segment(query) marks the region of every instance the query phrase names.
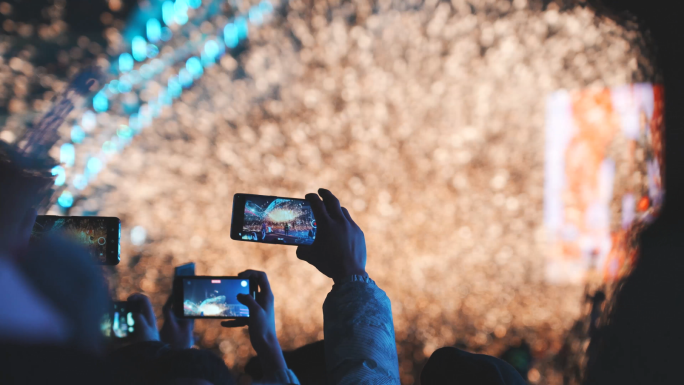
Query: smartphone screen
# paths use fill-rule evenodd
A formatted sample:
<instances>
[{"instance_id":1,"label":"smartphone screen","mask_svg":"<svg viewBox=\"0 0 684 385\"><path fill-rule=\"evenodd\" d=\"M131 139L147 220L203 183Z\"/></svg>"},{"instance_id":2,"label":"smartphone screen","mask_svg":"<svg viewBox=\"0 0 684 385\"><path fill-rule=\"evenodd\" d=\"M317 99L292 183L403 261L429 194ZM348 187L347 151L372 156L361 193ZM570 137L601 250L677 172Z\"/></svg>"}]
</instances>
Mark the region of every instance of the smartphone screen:
<instances>
[{"instance_id":1,"label":"smartphone screen","mask_svg":"<svg viewBox=\"0 0 684 385\"><path fill-rule=\"evenodd\" d=\"M134 306L125 301L115 301L108 315L104 315L101 327L101 329L105 337L117 339L124 339L129 337L134 333L136 329L135 321L133 317L134 312L135 313L140 311L134 308Z\"/></svg>"},{"instance_id":2,"label":"smartphone screen","mask_svg":"<svg viewBox=\"0 0 684 385\"><path fill-rule=\"evenodd\" d=\"M256 292L253 281L236 277L213 277L201 276L183 277L176 277L175 283L177 296L174 308L177 316L188 318L240 318L249 317L249 311L247 307L237 301L237 294L248 294L254 296Z\"/></svg>"},{"instance_id":3,"label":"smartphone screen","mask_svg":"<svg viewBox=\"0 0 684 385\"><path fill-rule=\"evenodd\" d=\"M306 200L300 199L244 194L236 194L234 197L231 227L231 238L237 240L277 244L302 245L309 245L314 242L316 234L316 221L310 206Z\"/></svg>"},{"instance_id":4,"label":"smartphone screen","mask_svg":"<svg viewBox=\"0 0 684 385\"><path fill-rule=\"evenodd\" d=\"M115 265L119 263L120 259L120 219L113 217L101 217L49 216L39 215L36 219L31 236L31 240L35 241L50 233L60 233L64 235L85 247L93 257L100 263L106 265Z\"/></svg>"}]
</instances>

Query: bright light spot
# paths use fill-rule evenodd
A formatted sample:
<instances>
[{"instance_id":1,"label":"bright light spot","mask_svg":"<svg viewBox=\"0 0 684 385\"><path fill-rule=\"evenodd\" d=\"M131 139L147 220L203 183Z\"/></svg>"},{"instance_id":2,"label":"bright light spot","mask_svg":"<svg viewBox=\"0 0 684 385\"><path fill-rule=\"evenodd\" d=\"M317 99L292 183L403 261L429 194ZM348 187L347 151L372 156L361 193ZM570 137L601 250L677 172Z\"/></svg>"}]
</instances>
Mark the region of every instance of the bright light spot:
<instances>
[{"instance_id":1,"label":"bright light spot","mask_svg":"<svg viewBox=\"0 0 684 385\"><path fill-rule=\"evenodd\" d=\"M188 0L188 4L190 8L196 9L201 6L202 2L202 0Z\"/></svg>"},{"instance_id":2,"label":"bright light spot","mask_svg":"<svg viewBox=\"0 0 684 385\"><path fill-rule=\"evenodd\" d=\"M75 176L72 182L72 183L76 189L81 190L85 189L86 188L88 183L87 179L84 175L80 174L79 174Z\"/></svg>"},{"instance_id":3,"label":"bright light spot","mask_svg":"<svg viewBox=\"0 0 684 385\"><path fill-rule=\"evenodd\" d=\"M239 39L237 26L232 23L228 23L224 28L224 40L227 47L231 48L235 48L239 43Z\"/></svg>"},{"instance_id":4,"label":"bright light spot","mask_svg":"<svg viewBox=\"0 0 684 385\"><path fill-rule=\"evenodd\" d=\"M147 44L147 57L152 58L156 57L157 56L159 52L159 48L154 44Z\"/></svg>"},{"instance_id":5,"label":"bright light spot","mask_svg":"<svg viewBox=\"0 0 684 385\"><path fill-rule=\"evenodd\" d=\"M174 5L172 1L165 1L162 5L162 19L164 23L168 26L172 25L175 21L175 16Z\"/></svg>"},{"instance_id":6,"label":"bright light spot","mask_svg":"<svg viewBox=\"0 0 684 385\"><path fill-rule=\"evenodd\" d=\"M117 80L115 79L110 82L107 88L111 93L115 94L119 93L119 80Z\"/></svg>"},{"instance_id":7,"label":"bright light spot","mask_svg":"<svg viewBox=\"0 0 684 385\"><path fill-rule=\"evenodd\" d=\"M256 25L261 25L263 22L263 16L259 8L260 7L255 6L250 9L248 14L250 22Z\"/></svg>"},{"instance_id":8,"label":"bright light spot","mask_svg":"<svg viewBox=\"0 0 684 385\"><path fill-rule=\"evenodd\" d=\"M129 118L129 128L135 132L138 131L142 128L140 124L139 117L137 113L133 113Z\"/></svg>"},{"instance_id":9,"label":"bright light spot","mask_svg":"<svg viewBox=\"0 0 684 385\"><path fill-rule=\"evenodd\" d=\"M89 175L95 175L99 173L102 169L103 165L101 160L99 158L93 157L88 160L86 167L87 171Z\"/></svg>"},{"instance_id":10,"label":"bright light spot","mask_svg":"<svg viewBox=\"0 0 684 385\"><path fill-rule=\"evenodd\" d=\"M64 208L68 208L72 206L73 204L74 199L72 194L68 191L63 191L57 201L59 205L63 207Z\"/></svg>"},{"instance_id":11,"label":"bright light spot","mask_svg":"<svg viewBox=\"0 0 684 385\"><path fill-rule=\"evenodd\" d=\"M178 78L174 76L174 77L169 78L168 83L168 89L170 97L175 98L179 97L181 95L182 91L182 86ZM169 102L164 104L171 104L170 100Z\"/></svg>"},{"instance_id":12,"label":"bright light spot","mask_svg":"<svg viewBox=\"0 0 684 385\"><path fill-rule=\"evenodd\" d=\"M220 50L219 46L215 40L210 40L205 44L204 48L204 52L212 61L216 59L220 52Z\"/></svg>"},{"instance_id":13,"label":"bright light spot","mask_svg":"<svg viewBox=\"0 0 684 385\"><path fill-rule=\"evenodd\" d=\"M178 77L181 85L185 88L189 87L193 82L193 78L191 74L187 69L184 68L179 71L179 73Z\"/></svg>"},{"instance_id":14,"label":"bright light spot","mask_svg":"<svg viewBox=\"0 0 684 385\"><path fill-rule=\"evenodd\" d=\"M122 53L119 57L119 71L122 72L127 72L133 69L134 64L133 57L128 53Z\"/></svg>"},{"instance_id":15,"label":"bright light spot","mask_svg":"<svg viewBox=\"0 0 684 385\"><path fill-rule=\"evenodd\" d=\"M79 144L83 141L85 137L85 133L81 127L77 125L72 126L71 135L71 139L73 143Z\"/></svg>"},{"instance_id":16,"label":"bright light spot","mask_svg":"<svg viewBox=\"0 0 684 385\"><path fill-rule=\"evenodd\" d=\"M243 287L247 287L248 283L246 280L242 280L244 281L241 281L241 286Z\"/></svg>"},{"instance_id":17,"label":"bright light spot","mask_svg":"<svg viewBox=\"0 0 684 385\"><path fill-rule=\"evenodd\" d=\"M88 132L92 131L95 127L97 123L97 119L95 113L91 111L86 111L83 115L81 119L81 127L87 132Z\"/></svg>"},{"instance_id":18,"label":"bright light spot","mask_svg":"<svg viewBox=\"0 0 684 385\"><path fill-rule=\"evenodd\" d=\"M73 144L68 143L64 143L60 148L60 163L64 164L66 167L70 167L74 165L75 159L75 150Z\"/></svg>"},{"instance_id":19,"label":"bright light spot","mask_svg":"<svg viewBox=\"0 0 684 385\"><path fill-rule=\"evenodd\" d=\"M174 4L174 21L180 25L184 25L188 20L188 15L187 13L189 8L186 0L176 0Z\"/></svg>"},{"instance_id":20,"label":"bright light spot","mask_svg":"<svg viewBox=\"0 0 684 385\"><path fill-rule=\"evenodd\" d=\"M66 181L66 173L65 169L61 166L56 166L52 168L51 172L53 176L56 176L54 184L57 186L63 186Z\"/></svg>"},{"instance_id":21,"label":"bright light spot","mask_svg":"<svg viewBox=\"0 0 684 385\"><path fill-rule=\"evenodd\" d=\"M148 79L152 77L154 75L154 71L151 65L147 64L143 64L140 69L140 73L141 75L144 79Z\"/></svg>"},{"instance_id":22,"label":"bright light spot","mask_svg":"<svg viewBox=\"0 0 684 385\"><path fill-rule=\"evenodd\" d=\"M288 222L293 220L298 216L291 210L280 209L276 209L272 211L268 214L268 216L272 222Z\"/></svg>"},{"instance_id":23,"label":"bright light spot","mask_svg":"<svg viewBox=\"0 0 684 385\"><path fill-rule=\"evenodd\" d=\"M131 91L132 89L132 85L128 81L121 79L123 80L118 83L118 91L121 93L126 93Z\"/></svg>"},{"instance_id":24,"label":"bright light spot","mask_svg":"<svg viewBox=\"0 0 684 385\"><path fill-rule=\"evenodd\" d=\"M237 17L234 22L237 28L238 36L240 40L244 39L248 37L248 25L247 20L243 17Z\"/></svg>"},{"instance_id":25,"label":"bright light spot","mask_svg":"<svg viewBox=\"0 0 684 385\"><path fill-rule=\"evenodd\" d=\"M262 1L259 5L259 7L263 13L269 13L273 11L273 7L270 2L266 1Z\"/></svg>"},{"instance_id":26,"label":"bright light spot","mask_svg":"<svg viewBox=\"0 0 684 385\"><path fill-rule=\"evenodd\" d=\"M99 92L94 96L93 101L93 109L97 112L106 112L109 106L109 102L104 92Z\"/></svg>"},{"instance_id":27,"label":"bright light spot","mask_svg":"<svg viewBox=\"0 0 684 385\"><path fill-rule=\"evenodd\" d=\"M141 226L137 226L132 229L130 234L131 242L133 245L140 246L144 244L146 240L146 229Z\"/></svg>"},{"instance_id":28,"label":"bright light spot","mask_svg":"<svg viewBox=\"0 0 684 385\"><path fill-rule=\"evenodd\" d=\"M119 138L124 139L128 139L132 137L133 136L133 132L129 126L125 125L121 125L117 131L117 134Z\"/></svg>"},{"instance_id":29,"label":"bright light spot","mask_svg":"<svg viewBox=\"0 0 684 385\"><path fill-rule=\"evenodd\" d=\"M200 60L196 57L192 57L187 60L186 64L186 68L193 77L195 79L199 78L203 73L203 68Z\"/></svg>"},{"instance_id":30,"label":"bright light spot","mask_svg":"<svg viewBox=\"0 0 684 385\"><path fill-rule=\"evenodd\" d=\"M132 54L133 58L137 61L144 61L147 57L147 43L145 39L141 36L135 36L132 40L131 47L132 45Z\"/></svg>"},{"instance_id":31,"label":"bright light spot","mask_svg":"<svg viewBox=\"0 0 684 385\"><path fill-rule=\"evenodd\" d=\"M147 21L146 25L146 29L147 39L151 42L155 42L161 39L162 30L161 23L157 19L153 18Z\"/></svg>"},{"instance_id":32,"label":"bright light spot","mask_svg":"<svg viewBox=\"0 0 684 385\"><path fill-rule=\"evenodd\" d=\"M102 147L103 152L104 152L109 155L109 154L113 154L117 152L117 148L115 144L111 141L105 141Z\"/></svg>"}]
</instances>

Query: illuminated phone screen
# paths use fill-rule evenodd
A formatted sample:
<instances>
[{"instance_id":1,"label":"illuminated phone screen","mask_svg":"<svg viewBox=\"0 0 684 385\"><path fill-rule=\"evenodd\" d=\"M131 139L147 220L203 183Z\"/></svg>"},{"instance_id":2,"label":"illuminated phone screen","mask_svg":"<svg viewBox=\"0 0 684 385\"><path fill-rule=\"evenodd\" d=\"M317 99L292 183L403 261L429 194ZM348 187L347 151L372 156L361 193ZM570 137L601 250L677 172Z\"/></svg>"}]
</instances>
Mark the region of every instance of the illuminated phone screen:
<instances>
[{"instance_id":1,"label":"illuminated phone screen","mask_svg":"<svg viewBox=\"0 0 684 385\"><path fill-rule=\"evenodd\" d=\"M48 234L53 233L58 233L65 236L86 248L93 257L102 264L117 264L119 259L119 231L120 223L117 218L105 217L71 217L49 216L38 216L32 231L31 240L36 241Z\"/></svg>"},{"instance_id":2,"label":"illuminated phone screen","mask_svg":"<svg viewBox=\"0 0 684 385\"><path fill-rule=\"evenodd\" d=\"M110 312L103 317L101 325L101 329L104 336L110 338L123 339L131 336L136 331L136 324L133 316L134 312L129 303L125 301L121 301L119 302L114 302L113 306Z\"/></svg>"},{"instance_id":3,"label":"illuminated phone screen","mask_svg":"<svg viewBox=\"0 0 684 385\"><path fill-rule=\"evenodd\" d=\"M198 278L182 278L183 290L183 316L189 317L232 318L249 317L249 311L247 307L237 301L237 294L250 294L250 285L249 280L236 278L214 277L202 277Z\"/></svg>"},{"instance_id":4,"label":"illuminated phone screen","mask_svg":"<svg viewBox=\"0 0 684 385\"><path fill-rule=\"evenodd\" d=\"M238 234L240 240L280 244L309 245L314 242L316 234L316 222L310 206L307 200L255 195L241 195L244 199L244 209L241 230Z\"/></svg>"}]
</instances>

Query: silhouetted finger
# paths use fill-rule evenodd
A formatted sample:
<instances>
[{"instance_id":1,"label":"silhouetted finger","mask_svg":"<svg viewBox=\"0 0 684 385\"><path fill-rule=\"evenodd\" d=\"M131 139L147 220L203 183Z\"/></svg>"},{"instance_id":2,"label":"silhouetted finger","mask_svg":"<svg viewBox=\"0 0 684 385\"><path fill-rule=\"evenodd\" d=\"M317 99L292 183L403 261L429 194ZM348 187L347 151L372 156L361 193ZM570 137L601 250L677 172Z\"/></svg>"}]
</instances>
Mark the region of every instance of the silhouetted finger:
<instances>
[{"instance_id":1,"label":"silhouetted finger","mask_svg":"<svg viewBox=\"0 0 684 385\"><path fill-rule=\"evenodd\" d=\"M253 270L246 270L246 271L239 273L238 277L246 279L252 279L256 281L261 293L272 295L270 284L267 276L265 272Z\"/></svg>"},{"instance_id":2,"label":"silhouetted finger","mask_svg":"<svg viewBox=\"0 0 684 385\"><path fill-rule=\"evenodd\" d=\"M221 326L229 328L238 327L242 327L247 326L248 322L248 319L236 319L238 320L233 320L225 321L221 322Z\"/></svg>"},{"instance_id":3,"label":"silhouetted finger","mask_svg":"<svg viewBox=\"0 0 684 385\"><path fill-rule=\"evenodd\" d=\"M127 301L130 303L135 304L138 308L142 317L148 326L156 325L156 317L151 303L149 299L146 295L139 293L135 293L128 297Z\"/></svg>"},{"instance_id":4,"label":"silhouetted finger","mask_svg":"<svg viewBox=\"0 0 684 385\"><path fill-rule=\"evenodd\" d=\"M326 207L323 202L317 194L310 193L305 196L305 199L310 205L315 218L319 225L324 223L328 221L329 217L327 212Z\"/></svg>"},{"instance_id":5,"label":"silhouetted finger","mask_svg":"<svg viewBox=\"0 0 684 385\"><path fill-rule=\"evenodd\" d=\"M319 191L319 195L323 198L323 202L325 206L327 212L330 217L340 219L344 217L341 208L339 200L328 190L320 188Z\"/></svg>"},{"instance_id":6,"label":"silhouetted finger","mask_svg":"<svg viewBox=\"0 0 684 385\"><path fill-rule=\"evenodd\" d=\"M359 227L358 226L351 217L350 213L348 211L345 207L342 207L341 209L343 213L345 218L353 225L357 227Z\"/></svg>"},{"instance_id":7,"label":"silhouetted finger","mask_svg":"<svg viewBox=\"0 0 684 385\"><path fill-rule=\"evenodd\" d=\"M250 315L262 309L261 308L261 307L251 295L243 294L238 294L237 297L238 302L248 307L249 311L250 311Z\"/></svg>"}]
</instances>

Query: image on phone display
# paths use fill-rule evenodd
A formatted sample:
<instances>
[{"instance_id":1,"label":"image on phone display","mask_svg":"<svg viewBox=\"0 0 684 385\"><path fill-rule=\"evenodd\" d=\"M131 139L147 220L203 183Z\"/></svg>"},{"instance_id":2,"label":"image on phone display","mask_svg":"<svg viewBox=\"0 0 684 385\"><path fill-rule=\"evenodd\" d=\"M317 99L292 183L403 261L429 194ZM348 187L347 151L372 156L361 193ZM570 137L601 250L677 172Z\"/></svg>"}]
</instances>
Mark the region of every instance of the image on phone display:
<instances>
[{"instance_id":1,"label":"image on phone display","mask_svg":"<svg viewBox=\"0 0 684 385\"><path fill-rule=\"evenodd\" d=\"M105 315L102 320L101 329L105 337L112 338L123 339L131 336L135 331L136 326L133 316L134 310L128 302L124 301L117 302L114 302L110 313Z\"/></svg>"},{"instance_id":2,"label":"image on phone display","mask_svg":"<svg viewBox=\"0 0 684 385\"><path fill-rule=\"evenodd\" d=\"M36 219L31 236L31 241L36 241L51 233L59 233L76 242L86 248L91 255L101 264L113 265L118 264L120 255L119 248L120 222L118 218L108 217L75 217L47 216L39 215Z\"/></svg>"},{"instance_id":3,"label":"image on phone display","mask_svg":"<svg viewBox=\"0 0 684 385\"><path fill-rule=\"evenodd\" d=\"M240 240L280 244L309 245L314 242L316 234L316 221L310 206L306 200L270 196L250 195L241 195L236 195L236 200L244 201L242 224L237 235ZM243 205L234 205L234 211Z\"/></svg>"},{"instance_id":4,"label":"image on phone display","mask_svg":"<svg viewBox=\"0 0 684 385\"><path fill-rule=\"evenodd\" d=\"M237 301L237 294L250 294L250 284L249 280L236 278L216 277L195 277L191 278L181 278L183 287L183 316L197 318L205 317L216 318L232 318L249 317L249 311L247 307Z\"/></svg>"}]
</instances>

